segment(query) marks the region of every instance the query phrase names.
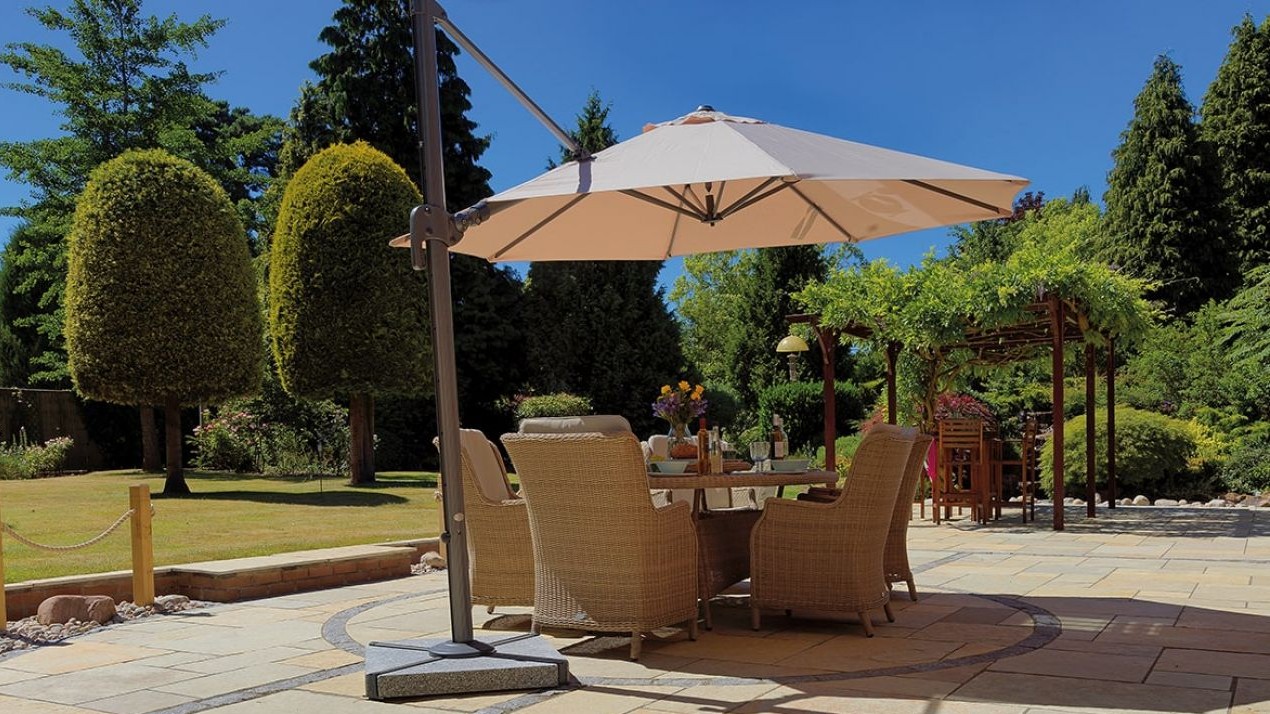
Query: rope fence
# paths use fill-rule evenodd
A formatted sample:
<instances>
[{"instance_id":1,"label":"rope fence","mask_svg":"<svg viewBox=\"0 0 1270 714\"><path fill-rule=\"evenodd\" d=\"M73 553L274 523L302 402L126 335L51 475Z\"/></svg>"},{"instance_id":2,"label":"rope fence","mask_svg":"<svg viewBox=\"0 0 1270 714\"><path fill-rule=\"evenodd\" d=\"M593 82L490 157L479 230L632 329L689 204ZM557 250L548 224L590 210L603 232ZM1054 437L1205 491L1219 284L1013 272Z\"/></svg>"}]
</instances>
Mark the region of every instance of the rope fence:
<instances>
[{"instance_id":1,"label":"rope fence","mask_svg":"<svg viewBox=\"0 0 1270 714\"><path fill-rule=\"evenodd\" d=\"M132 594L134 603L143 606L153 604L154 597L152 518L156 511L150 502L149 487L145 485L130 486L130 507L102 532L82 542L70 545L51 545L40 543L23 535L6 522L0 520L0 630L7 629L7 613L4 586L3 536L7 533L16 541L34 549L56 553L68 553L88 548L107 538L125 523L131 521L132 559Z\"/></svg>"}]
</instances>

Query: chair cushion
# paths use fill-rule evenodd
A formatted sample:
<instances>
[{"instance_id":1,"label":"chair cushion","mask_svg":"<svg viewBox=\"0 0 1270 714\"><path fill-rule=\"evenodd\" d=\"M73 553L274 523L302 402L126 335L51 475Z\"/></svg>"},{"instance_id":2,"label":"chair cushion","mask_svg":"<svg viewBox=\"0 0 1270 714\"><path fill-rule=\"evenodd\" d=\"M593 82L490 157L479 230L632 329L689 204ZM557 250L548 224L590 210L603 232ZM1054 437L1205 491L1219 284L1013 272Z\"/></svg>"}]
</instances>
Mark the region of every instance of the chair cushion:
<instances>
[{"instance_id":1,"label":"chair cushion","mask_svg":"<svg viewBox=\"0 0 1270 714\"><path fill-rule=\"evenodd\" d=\"M621 415L590 415L586 416L552 417L531 418L522 420L518 431L523 434L564 433L593 433L612 434L633 432L629 422Z\"/></svg>"},{"instance_id":2,"label":"chair cushion","mask_svg":"<svg viewBox=\"0 0 1270 714\"><path fill-rule=\"evenodd\" d=\"M481 431L472 429L460 429L461 444L466 456L469 460L482 496L487 499L495 502L515 498L508 485L497 449L484 435Z\"/></svg>"},{"instance_id":3,"label":"chair cushion","mask_svg":"<svg viewBox=\"0 0 1270 714\"><path fill-rule=\"evenodd\" d=\"M655 435L649 437L648 442L652 454L664 459L669 459L669 437L665 435Z\"/></svg>"}]
</instances>

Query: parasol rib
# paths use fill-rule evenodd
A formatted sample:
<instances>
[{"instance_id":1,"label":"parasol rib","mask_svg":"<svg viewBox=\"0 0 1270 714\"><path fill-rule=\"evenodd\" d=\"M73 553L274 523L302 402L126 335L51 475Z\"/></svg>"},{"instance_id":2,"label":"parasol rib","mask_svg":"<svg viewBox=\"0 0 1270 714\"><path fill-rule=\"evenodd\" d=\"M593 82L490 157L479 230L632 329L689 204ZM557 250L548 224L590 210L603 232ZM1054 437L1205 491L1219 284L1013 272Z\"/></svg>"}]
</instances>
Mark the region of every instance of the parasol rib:
<instances>
[{"instance_id":1,"label":"parasol rib","mask_svg":"<svg viewBox=\"0 0 1270 714\"><path fill-rule=\"evenodd\" d=\"M788 184L789 187L820 216L838 231L847 241L856 242L855 237L826 212L822 207L812 200L801 190L795 184Z\"/></svg>"},{"instance_id":2,"label":"parasol rib","mask_svg":"<svg viewBox=\"0 0 1270 714\"><path fill-rule=\"evenodd\" d=\"M565 204L550 214L514 240L505 245L490 258L490 262L500 259L504 254L515 247L567 211L582 200L592 194L584 193L575 196Z\"/></svg>"},{"instance_id":3,"label":"parasol rib","mask_svg":"<svg viewBox=\"0 0 1270 714\"><path fill-rule=\"evenodd\" d=\"M702 215L677 205L668 202L633 189L618 191L622 194L648 202L658 206L699 220L703 219Z\"/></svg>"},{"instance_id":4,"label":"parasol rib","mask_svg":"<svg viewBox=\"0 0 1270 714\"><path fill-rule=\"evenodd\" d=\"M914 179L903 179L904 183L924 189L974 206L986 210L994 211L1003 216L1010 216L1012 212L993 205L935 185L922 181Z\"/></svg>"},{"instance_id":5,"label":"parasol rib","mask_svg":"<svg viewBox=\"0 0 1270 714\"><path fill-rule=\"evenodd\" d=\"M739 211L794 185L792 182L785 182L775 188L770 189L762 193L758 193L763 188L780 179L776 177L770 178L757 188L748 193L731 206L720 212L718 218L721 219L726 218Z\"/></svg>"}]
</instances>

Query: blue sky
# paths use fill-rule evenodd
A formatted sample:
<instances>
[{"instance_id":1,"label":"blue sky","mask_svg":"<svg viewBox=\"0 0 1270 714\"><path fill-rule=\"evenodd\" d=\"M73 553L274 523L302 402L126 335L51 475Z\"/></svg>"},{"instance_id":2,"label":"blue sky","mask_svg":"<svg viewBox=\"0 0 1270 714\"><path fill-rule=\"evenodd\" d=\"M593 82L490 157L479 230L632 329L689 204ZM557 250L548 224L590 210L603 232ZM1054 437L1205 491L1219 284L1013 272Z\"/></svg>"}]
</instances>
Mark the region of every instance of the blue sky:
<instances>
[{"instance_id":1,"label":"blue sky","mask_svg":"<svg viewBox=\"0 0 1270 714\"><path fill-rule=\"evenodd\" d=\"M451 0L445 4L451 18L559 122L568 125L593 87L612 103L611 123L623 139L637 134L644 123L677 117L706 102L722 111L1030 178L1034 189L1056 197L1084 185L1100 198L1116 144L1157 53L1167 53L1182 66L1188 96L1198 105L1229 45L1231 28L1247 12L1259 20L1270 12L1270 2L1211 0L1077 0L1047 3L987 0L967 4L932 0L889 3L825 0L776 3L747 0ZM317 40L339 0L147 0L148 12L187 18L206 13L229 21L193 64L199 69L225 71L211 94L262 113L286 116L302 81L311 76L307 63L325 49ZM482 163L492 171L496 191L537 175L557 149L551 136L471 60L460 58L460 72L473 88L471 116L494 140ZM13 142L54 135L60 122L47 103L0 89L0 137ZM863 243L865 254L908 265L929 249L947 246L946 230L934 230ZM0 9L0 43L19 41L57 42L20 11L25 2L9 0ZM25 186L0 182L0 205L12 205L27 194ZM681 268L671 260L661 278L668 285ZM6 238L14 222L0 218L0 241Z\"/></svg>"}]
</instances>

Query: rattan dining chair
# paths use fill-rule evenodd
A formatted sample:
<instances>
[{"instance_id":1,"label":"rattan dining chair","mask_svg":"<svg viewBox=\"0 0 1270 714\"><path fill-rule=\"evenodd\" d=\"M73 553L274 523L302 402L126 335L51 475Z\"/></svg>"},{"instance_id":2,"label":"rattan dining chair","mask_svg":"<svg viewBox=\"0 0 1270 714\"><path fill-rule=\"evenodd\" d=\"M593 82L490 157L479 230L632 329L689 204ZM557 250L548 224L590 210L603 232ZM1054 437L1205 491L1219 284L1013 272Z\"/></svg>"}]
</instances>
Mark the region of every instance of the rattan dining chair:
<instances>
[{"instance_id":1,"label":"rattan dining chair","mask_svg":"<svg viewBox=\"0 0 1270 714\"><path fill-rule=\"evenodd\" d=\"M914 429L913 444L908 457L895 506L892 515L884 555L884 573L888 585L899 582L906 582L911 601L916 601L918 597L914 579L909 562L907 547L907 532L912 516L914 494L920 481L925 477L925 462L933 437L925 434L916 434Z\"/></svg>"},{"instance_id":2,"label":"rattan dining chair","mask_svg":"<svg viewBox=\"0 0 1270 714\"><path fill-rule=\"evenodd\" d=\"M857 449L841 495L831 503L770 499L751 535L751 613L753 629L760 629L762 609L779 609L817 613L851 613L859 616L867 637L875 634L869 612L882 607L889 621L895 621L889 605L889 591L884 574L884 554L892 516L914 440L891 434L870 432Z\"/></svg>"},{"instance_id":3,"label":"rattan dining chair","mask_svg":"<svg viewBox=\"0 0 1270 714\"><path fill-rule=\"evenodd\" d=\"M535 565L534 631L547 627L632 633L630 659L639 659L643 632L685 622L691 640L697 637L698 548L689 503L674 503L655 509L649 496L648 479L640 446L633 434L580 433L576 434L507 434L501 438L514 463L528 507Z\"/></svg>"},{"instance_id":4,"label":"rattan dining chair","mask_svg":"<svg viewBox=\"0 0 1270 714\"><path fill-rule=\"evenodd\" d=\"M526 503L512 490L499 448L478 430L460 429L460 437L465 518L468 530L468 548L472 603L486 606L491 615L496 606L529 606L533 604L534 590L533 556Z\"/></svg>"}]
</instances>

